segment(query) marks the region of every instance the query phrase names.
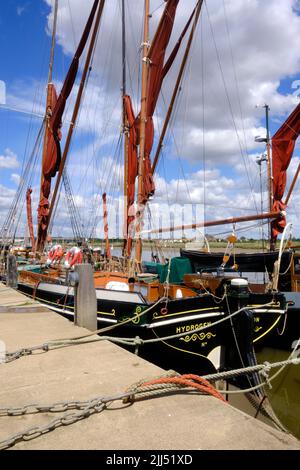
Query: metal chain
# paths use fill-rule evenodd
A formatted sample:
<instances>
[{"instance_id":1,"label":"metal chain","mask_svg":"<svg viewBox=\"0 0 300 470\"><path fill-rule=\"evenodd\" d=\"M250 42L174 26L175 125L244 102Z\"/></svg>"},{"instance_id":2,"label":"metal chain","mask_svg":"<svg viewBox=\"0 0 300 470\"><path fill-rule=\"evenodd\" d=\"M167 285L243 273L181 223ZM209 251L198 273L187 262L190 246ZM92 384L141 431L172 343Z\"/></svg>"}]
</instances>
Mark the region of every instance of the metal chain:
<instances>
[{"instance_id":1,"label":"metal chain","mask_svg":"<svg viewBox=\"0 0 300 470\"><path fill-rule=\"evenodd\" d=\"M45 352L49 351L49 347L48 343L43 345L33 347L23 348L11 353L6 353L5 360L6 363L8 363L18 359L22 357L32 355L34 351L42 350Z\"/></svg>"},{"instance_id":2,"label":"metal chain","mask_svg":"<svg viewBox=\"0 0 300 470\"><path fill-rule=\"evenodd\" d=\"M70 413L63 416L55 419L43 426L40 426L28 429L23 432L16 434L1 442L0 443L0 450L3 450L13 446L17 443L23 441L27 441L32 440L56 429L61 426L71 425L72 424L90 416L95 413L103 411L107 404L100 402L99 404L98 402L93 405L87 407L80 411L74 413Z\"/></svg>"},{"instance_id":3,"label":"metal chain","mask_svg":"<svg viewBox=\"0 0 300 470\"><path fill-rule=\"evenodd\" d=\"M149 397L152 390L154 396L160 395L170 392L170 387L167 383L165 387L155 384L150 386L137 388L129 392L125 392L117 395L104 397L98 397L85 402L80 401L76 402L62 402L50 405L29 405L18 408L6 408L0 409L0 416L19 416L31 413L52 412L61 412L72 409L79 409L79 411L66 414L61 417L57 418L42 426L37 426L11 436L0 443L0 450L4 450L9 448L22 441L27 441L35 439L62 426L67 426L89 417L94 414L102 412L107 406L107 404L119 400L125 400L130 398L130 401L134 401L136 395L146 396ZM174 384L173 391L177 391L179 387ZM180 390L185 390L181 386Z\"/></svg>"},{"instance_id":4,"label":"metal chain","mask_svg":"<svg viewBox=\"0 0 300 470\"><path fill-rule=\"evenodd\" d=\"M76 409L81 410L87 407L91 404L92 400L88 401L69 401L54 403L55 404L44 405L32 404L21 407L11 408L0 408L0 417L7 416L21 416L30 414L45 413L57 413L64 412L70 410Z\"/></svg>"}]
</instances>

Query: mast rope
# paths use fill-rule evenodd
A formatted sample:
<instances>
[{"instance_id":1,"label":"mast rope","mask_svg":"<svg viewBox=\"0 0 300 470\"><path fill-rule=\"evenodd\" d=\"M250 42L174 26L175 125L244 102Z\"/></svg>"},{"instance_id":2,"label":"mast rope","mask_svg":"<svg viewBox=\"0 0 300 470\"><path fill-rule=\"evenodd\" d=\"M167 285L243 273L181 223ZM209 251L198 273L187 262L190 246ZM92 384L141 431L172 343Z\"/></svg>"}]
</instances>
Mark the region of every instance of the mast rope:
<instances>
[{"instance_id":1,"label":"mast rope","mask_svg":"<svg viewBox=\"0 0 300 470\"><path fill-rule=\"evenodd\" d=\"M69 179L68 174L66 170L64 170L63 175L62 175L68 207L71 221L72 228L74 236L77 241L81 241L83 238L83 234L80 225L80 218L77 206L76 206L71 186L71 183Z\"/></svg>"}]
</instances>

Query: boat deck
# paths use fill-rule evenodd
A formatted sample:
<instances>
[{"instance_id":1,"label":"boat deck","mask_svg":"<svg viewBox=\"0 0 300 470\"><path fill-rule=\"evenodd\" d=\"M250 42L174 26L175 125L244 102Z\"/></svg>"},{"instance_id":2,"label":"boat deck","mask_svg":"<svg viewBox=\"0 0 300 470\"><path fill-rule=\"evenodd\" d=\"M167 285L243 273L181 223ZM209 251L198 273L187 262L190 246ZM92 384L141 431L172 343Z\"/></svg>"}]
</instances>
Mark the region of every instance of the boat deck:
<instances>
[{"instance_id":1,"label":"boat deck","mask_svg":"<svg viewBox=\"0 0 300 470\"><path fill-rule=\"evenodd\" d=\"M291 436L278 431L211 396L179 394L135 402L130 406L119 401L115 402L103 411L73 424L60 427L33 440L17 443L13 449L78 449L129 450L214 449L244 449L289 450L300 449L300 442ZM164 371L107 341L102 341L53 350L24 357L12 362L0 364L1 387L0 392L0 408L17 407L35 403L46 404L64 401L88 400L97 396L115 395L126 390L129 386L146 377L160 376ZM0 339L8 352L45 343L52 339L67 338L88 334L87 330L75 326L70 322L0 283ZM32 427L44 425L64 414L47 412L13 417L1 416L0 441L6 440L10 436Z\"/></svg>"}]
</instances>

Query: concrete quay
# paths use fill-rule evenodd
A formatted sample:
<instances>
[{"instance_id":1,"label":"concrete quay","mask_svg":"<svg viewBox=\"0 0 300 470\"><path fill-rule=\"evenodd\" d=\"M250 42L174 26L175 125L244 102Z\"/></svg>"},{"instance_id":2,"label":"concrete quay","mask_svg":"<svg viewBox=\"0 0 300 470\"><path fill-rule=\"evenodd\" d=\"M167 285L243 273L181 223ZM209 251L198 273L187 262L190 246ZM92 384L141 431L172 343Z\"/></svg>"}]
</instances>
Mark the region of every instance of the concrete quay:
<instances>
[{"instance_id":1,"label":"concrete quay","mask_svg":"<svg viewBox=\"0 0 300 470\"><path fill-rule=\"evenodd\" d=\"M300 450L300 441L263 423L211 396L178 394L138 401L129 405L120 401L114 402L101 412L70 425L62 426L35 439L17 443L12 449L19 450L176 450ZM0 408L22 407L29 404L47 404L65 401L88 400L97 396L114 395L123 392L131 385L142 379L161 375L163 370L107 341L103 341L58 349L23 357L13 362L0 364ZM54 339L75 337L89 333L86 329L74 326L71 322L0 283L0 339L8 352L41 344ZM0 441L30 428L43 425L65 414L45 412L20 416L0 416Z\"/></svg>"}]
</instances>

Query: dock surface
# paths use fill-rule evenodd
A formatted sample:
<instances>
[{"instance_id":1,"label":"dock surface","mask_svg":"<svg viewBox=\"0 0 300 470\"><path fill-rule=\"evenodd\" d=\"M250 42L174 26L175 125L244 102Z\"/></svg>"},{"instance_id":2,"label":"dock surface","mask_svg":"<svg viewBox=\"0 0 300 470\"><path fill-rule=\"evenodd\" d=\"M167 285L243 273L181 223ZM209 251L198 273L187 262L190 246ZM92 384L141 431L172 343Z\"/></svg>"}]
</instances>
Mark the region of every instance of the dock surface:
<instances>
[{"instance_id":1,"label":"dock surface","mask_svg":"<svg viewBox=\"0 0 300 470\"><path fill-rule=\"evenodd\" d=\"M124 404L120 401L114 402L101 412L70 425L62 426L35 439L17 443L12 449L59 450L63 449L94 450L252 450L300 450L300 441L263 423L211 396L176 394ZM107 341L101 341L68 347L23 357L12 362L0 364L0 408L22 407L33 403L43 404L79 400L85 401L98 396L110 396L123 392L131 385L142 379L161 375L164 371L154 365ZM90 333L85 329L74 326L71 322L0 283L0 339L8 352L45 343L51 339L70 338ZM20 416L0 416L0 442L29 428L44 425L64 414L47 412Z\"/></svg>"}]
</instances>

